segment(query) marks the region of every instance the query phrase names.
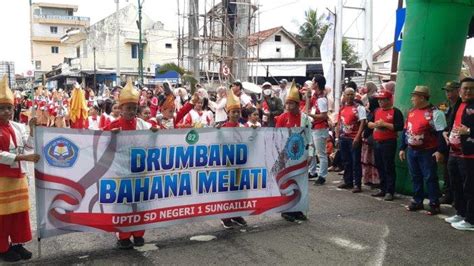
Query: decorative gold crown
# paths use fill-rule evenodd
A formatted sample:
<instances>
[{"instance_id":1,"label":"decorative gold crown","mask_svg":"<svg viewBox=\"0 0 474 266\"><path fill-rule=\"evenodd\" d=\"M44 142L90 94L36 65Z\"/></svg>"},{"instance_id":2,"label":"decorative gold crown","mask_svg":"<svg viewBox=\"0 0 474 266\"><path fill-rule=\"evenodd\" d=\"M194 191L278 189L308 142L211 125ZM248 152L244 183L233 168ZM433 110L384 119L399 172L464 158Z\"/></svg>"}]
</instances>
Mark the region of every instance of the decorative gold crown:
<instances>
[{"instance_id":1,"label":"decorative gold crown","mask_svg":"<svg viewBox=\"0 0 474 266\"><path fill-rule=\"evenodd\" d=\"M300 94L296 86L295 81L293 78L292 84L289 91L287 96L286 101L293 101L299 103L301 99L300 98Z\"/></svg>"},{"instance_id":2,"label":"decorative gold crown","mask_svg":"<svg viewBox=\"0 0 474 266\"><path fill-rule=\"evenodd\" d=\"M233 92L232 90L228 90L227 93L227 97L226 108L227 112L230 112L232 110L236 110L236 109L240 110L241 109L240 100Z\"/></svg>"},{"instance_id":3,"label":"decorative gold crown","mask_svg":"<svg viewBox=\"0 0 474 266\"><path fill-rule=\"evenodd\" d=\"M5 74L0 82L0 103L3 104L14 104L14 96L10 88L9 87L7 75Z\"/></svg>"},{"instance_id":4,"label":"decorative gold crown","mask_svg":"<svg viewBox=\"0 0 474 266\"><path fill-rule=\"evenodd\" d=\"M140 94L138 90L134 88L131 78L129 77L125 86L120 93L119 98L119 104L122 105L126 103L136 103L138 104L140 96Z\"/></svg>"}]
</instances>

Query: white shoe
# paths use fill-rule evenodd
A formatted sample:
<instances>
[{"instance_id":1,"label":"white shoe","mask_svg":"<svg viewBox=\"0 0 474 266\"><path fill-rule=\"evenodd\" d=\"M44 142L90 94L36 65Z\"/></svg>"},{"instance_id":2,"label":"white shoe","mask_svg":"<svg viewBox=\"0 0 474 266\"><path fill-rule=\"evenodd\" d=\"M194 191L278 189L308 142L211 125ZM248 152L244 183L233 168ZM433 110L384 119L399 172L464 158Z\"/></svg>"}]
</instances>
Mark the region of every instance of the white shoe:
<instances>
[{"instance_id":1,"label":"white shoe","mask_svg":"<svg viewBox=\"0 0 474 266\"><path fill-rule=\"evenodd\" d=\"M474 225L469 223L464 220L463 221L456 223L452 223L451 226L456 229L458 230L469 231L474 231Z\"/></svg>"},{"instance_id":2,"label":"white shoe","mask_svg":"<svg viewBox=\"0 0 474 266\"><path fill-rule=\"evenodd\" d=\"M451 224L460 222L464 220L464 217L457 215L455 215L444 219L446 222Z\"/></svg>"}]
</instances>

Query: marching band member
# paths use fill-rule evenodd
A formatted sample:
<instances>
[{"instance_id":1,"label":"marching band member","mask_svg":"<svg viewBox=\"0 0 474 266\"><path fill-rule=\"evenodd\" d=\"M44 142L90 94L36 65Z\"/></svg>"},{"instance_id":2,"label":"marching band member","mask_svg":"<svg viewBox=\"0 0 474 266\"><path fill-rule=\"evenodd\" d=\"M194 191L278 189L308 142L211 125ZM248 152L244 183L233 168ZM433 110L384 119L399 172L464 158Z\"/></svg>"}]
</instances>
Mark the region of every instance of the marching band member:
<instances>
[{"instance_id":1,"label":"marching band member","mask_svg":"<svg viewBox=\"0 0 474 266\"><path fill-rule=\"evenodd\" d=\"M292 85L287 95L285 105L285 112L281 115L277 117L276 126L278 128L287 127L285 128L300 127L305 127L310 129L312 125L312 119L307 115L301 111L299 107L301 99L300 94L296 86L294 80ZM307 220L306 215L302 212L287 212L280 215L287 221L293 222L296 220L303 221ZM307 136L308 144L312 142L311 135Z\"/></svg>"},{"instance_id":2,"label":"marching band member","mask_svg":"<svg viewBox=\"0 0 474 266\"><path fill-rule=\"evenodd\" d=\"M112 122L103 129L106 131L111 131L117 133L122 130L151 130L155 133L159 128L153 127L150 124L139 118L137 118L137 114L140 95L139 91L133 87L131 79L129 78L126 85L119 95L119 104L121 112L121 117ZM135 246L144 246L144 229L139 231L127 232L118 232L118 240L117 244L120 249L131 249ZM130 240L133 235L133 242Z\"/></svg>"},{"instance_id":3,"label":"marching band member","mask_svg":"<svg viewBox=\"0 0 474 266\"><path fill-rule=\"evenodd\" d=\"M11 121L13 110L13 95L8 85L6 74L0 83L0 173L0 256L4 261L11 262L22 260L27 260L32 257L32 253L23 247L24 243L29 242L32 238L30 225L29 212L28 184L24 169L22 169L20 162L24 161L37 162L41 156L35 154L31 154L27 155L23 154L23 148L31 150L34 144L33 140L34 126L36 119L32 118L29 123L30 131L30 136L26 132L25 125Z\"/></svg>"}]
</instances>

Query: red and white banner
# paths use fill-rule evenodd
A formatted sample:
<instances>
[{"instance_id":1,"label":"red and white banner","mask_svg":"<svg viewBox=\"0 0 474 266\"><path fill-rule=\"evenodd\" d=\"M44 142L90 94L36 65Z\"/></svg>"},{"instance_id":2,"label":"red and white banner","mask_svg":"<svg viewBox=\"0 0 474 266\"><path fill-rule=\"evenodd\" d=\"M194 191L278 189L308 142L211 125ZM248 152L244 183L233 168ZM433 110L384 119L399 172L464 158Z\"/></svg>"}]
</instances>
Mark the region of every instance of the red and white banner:
<instances>
[{"instance_id":1,"label":"red and white banner","mask_svg":"<svg viewBox=\"0 0 474 266\"><path fill-rule=\"evenodd\" d=\"M283 129L267 128L254 129L240 128L169 130L154 133L150 131L123 131L116 134L109 132L38 127L36 134L36 150L42 156L35 169L38 233L41 238L73 232L86 231L127 232L155 228L184 222L289 211L308 211L307 177L307 143L310 131L300 128Z\"/></svg>"}]
</instances>

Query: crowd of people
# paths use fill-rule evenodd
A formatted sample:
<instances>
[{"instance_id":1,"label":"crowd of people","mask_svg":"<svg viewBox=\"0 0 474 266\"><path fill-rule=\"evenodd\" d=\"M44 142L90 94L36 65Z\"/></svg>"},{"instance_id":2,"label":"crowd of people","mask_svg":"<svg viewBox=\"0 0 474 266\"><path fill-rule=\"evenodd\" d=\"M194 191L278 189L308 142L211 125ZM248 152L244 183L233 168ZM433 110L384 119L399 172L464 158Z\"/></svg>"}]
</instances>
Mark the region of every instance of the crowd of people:
<instances>
[{"instance_id":1,"label":"crowd of people","mask_svg":"<svg viewBox=\"0 0 474 266\"><path fill-rule=\"evenodd\" d=\"M435 106L430 103L431 89L424 85L416 86L411 94L412 107L405 116L394 104L395 81L384 83L379 87L371 82L360 87L354 82L346 82L340 100L340 110L336 113L333 107L335 101L323 75L316 75L302 85L282 79L277 86L266 81L262 86L262 94L247 94L241 82L236 80L228 87L221 86L212 94L197 84L194 95L187 89L165 83L153 89L144 88L138 89L129 80L124 87L106 88L98 94L89 88L84 89L78 84L69 92L59 89L47 90L40 86L35 89L33 98L18 92L4 92L8 86L3 81L0 90L0 128L2 135L0 142L0 165L6 174L15 177L24 176L20 169L12 170L21 161L38 161L39 155L17 155L11 151L20 146L30 148L31 140L20 125L29 123L31 138L34 131L33 126L64 127L111 131L130 130L151 130L155 132L162 130L179 128L230 127L306 127L311 129L309 144L308 179L318 186L324 185L329 171L335 171L342 176L343 182L338 188L360 193L364 185L379 189L373 196L389 201L395 200L396 169L395 164L396 157L407 162L413 185L413 198L406 210L413 211L424 209L425 185L429 201L428 214L433 215L440 213L440 191L437 172L438 163L447 165L445 199L452 197L457 214L445 220L457 229L474 231L474 80L466 77L460 82L450 81L443 87L449 100L442 106ZM0 255L5 259L16 260L32 256L21 244L32 238L15 230L13 224L30 223L23 202L17 201L6 203L0 200L0 227L12 229L0 231ZM144 244L144 231L118 233L118 247L128 249ZM0 185L0 194L25 189L19 178L10 178L16 183L12 185ZM223 227L246 226L246 221L242 216L222 220ZM288 221L308 220L303 212L286 212L281 216ZM11 142L9 136L16 136ZM8 178L0 178L1 183Z\"/></svg>"}]
</instances>

